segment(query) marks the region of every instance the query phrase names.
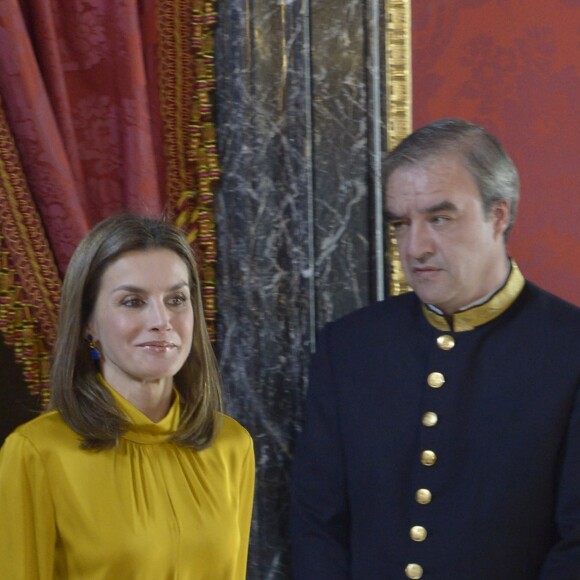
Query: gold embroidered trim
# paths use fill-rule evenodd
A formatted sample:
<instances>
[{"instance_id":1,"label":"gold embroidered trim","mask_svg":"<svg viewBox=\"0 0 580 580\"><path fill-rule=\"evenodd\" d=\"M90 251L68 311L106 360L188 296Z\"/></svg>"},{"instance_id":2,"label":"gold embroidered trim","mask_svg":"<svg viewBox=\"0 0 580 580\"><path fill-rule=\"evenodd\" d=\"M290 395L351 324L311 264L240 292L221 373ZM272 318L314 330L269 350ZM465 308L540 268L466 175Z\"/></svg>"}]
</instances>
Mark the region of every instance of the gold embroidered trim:
<instances>
[{"instance_id":1,"label":"gold embroidered trim","mask_svg":"<svg viewBox=\"0 0 580 580\"><path fill-rule=\"evenodd\" d=\"M439 330L460 332L472 330L498 317L510 307L521 292L525 284L525 280L515 261L511 260L511 273L506 283L503 288L493 295L491 299L483 304L474 307L467 310L452 314L453 329L451 329L449 324L445 318L422 305L423 312L429 323Z\"/></svg>"},{"instance_id":2,"label":"gold embroidered trim","mask_svg":"<svg viewBox=\"0 0 580 580\"><path fill-rule=\"evenodd\" d=\"M49 395L48 360L56 332L57 310L60 298L61 281L37 211L28 189L17 151L0 102L0 329L6 343L13 348L16 361L22 366L24 380L33 394L40 395L43 403L47 404Z\"/></svg>"},{"instance_id":3,"label":"gold embroidered trim","mask_svg":"<svg viewBox=\"0 0 580 580\"><path fill-rule=\"evenodd\" d=\"M386 37L385 41L386 51L386 132L387 150L391 151L399 142L412 131L412 125L411 22L411 0L386 0ZM390 295L397 295L412 290L405 278L402 268L393 228L388 226L390 278Z\"/></svg>"},{"instance_id":4,"label":"gold embroidered trim","mask_svg":"<svg viewBox=\"0 0 580 580\"><path fill-rule=\"evenodd\" d=\"M164 127L164 140L167 169L167 191L168 205L177 225L185 231L188 239L198 249L205 314L210 338L215 341L216 299L216 282L215 267L217 252L214 211L214 188L220 177L215 128L212 116L211 94L215 87L213 31L217 20L216 0L160 0L158 4L161 113Z\"/></svg>"}]
</instances>

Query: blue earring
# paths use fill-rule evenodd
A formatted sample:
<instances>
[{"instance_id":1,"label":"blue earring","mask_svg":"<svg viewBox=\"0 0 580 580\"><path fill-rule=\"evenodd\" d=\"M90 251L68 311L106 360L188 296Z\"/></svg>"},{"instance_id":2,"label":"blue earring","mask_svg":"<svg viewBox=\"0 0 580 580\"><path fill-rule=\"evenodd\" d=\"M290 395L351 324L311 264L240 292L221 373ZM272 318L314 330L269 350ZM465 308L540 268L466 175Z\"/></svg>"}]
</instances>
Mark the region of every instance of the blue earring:
<instances>
[{"instance_id":1,"label":"blue earring","mask_svg":"<svg viewBox=\"0 0 580 580\"><path fill-rule=\"evenodd\" d=\"M86 338L89 343L89 346L90 356L93 361L98 361L101 357L101 355L95 344L93 340L93 336L89 333Z\"/></svg>"}]
</instances>

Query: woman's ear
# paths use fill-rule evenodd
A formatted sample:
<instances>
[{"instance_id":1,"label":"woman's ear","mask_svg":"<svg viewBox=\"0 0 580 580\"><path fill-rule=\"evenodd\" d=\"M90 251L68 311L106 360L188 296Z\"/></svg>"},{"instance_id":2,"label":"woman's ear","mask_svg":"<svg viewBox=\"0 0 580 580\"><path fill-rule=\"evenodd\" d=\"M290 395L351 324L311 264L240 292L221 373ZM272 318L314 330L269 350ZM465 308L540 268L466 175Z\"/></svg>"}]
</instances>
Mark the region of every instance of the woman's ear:
<instances>
[{"instance_id":1,"label":"woman's ear","mask_svg":"<svg viewBox=\"0 0 580 580\"><path fill-rule=\"evenodd\" d=\"M96 341L97 339L96 334L97 334L91 317L89 319L83 329L82 333L85 339L90 340ZM88 337L90 336L91 338Z\"/></svg>"}]
</instances>

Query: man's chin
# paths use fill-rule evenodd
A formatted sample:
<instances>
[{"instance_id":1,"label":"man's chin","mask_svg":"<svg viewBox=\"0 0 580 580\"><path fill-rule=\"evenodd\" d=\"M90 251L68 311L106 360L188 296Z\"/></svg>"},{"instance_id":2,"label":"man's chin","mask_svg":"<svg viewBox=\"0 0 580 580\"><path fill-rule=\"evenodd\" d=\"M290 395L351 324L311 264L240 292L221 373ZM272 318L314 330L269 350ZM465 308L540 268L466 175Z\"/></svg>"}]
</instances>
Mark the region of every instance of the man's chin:
<instances>
[{"instance_id":1,"label":"man's chin","mask_svg":"<svg viewBox=\"0 0 580 580\"><path fill-rule=\"evenodd\" d=\"M407 278L412 288L419 298L424 302L433 303L434 300L439 300L442 298L440 288L430 280L423 278L417 277L413 275Z\"/></svg>"},{"instance_id":2,"label":"man's chin","mask_svg":"<svg viewBox=\"0 0 580 580\"><path fill-rule=\"evenodd\" d=\"M423 303L428 304L437 308L443 311L445 310L444 306L446 303L440 292L434 292L432 288L423 288L419 285L415 290L414 288L416 294Z\"/></svg>"}]
</instances>

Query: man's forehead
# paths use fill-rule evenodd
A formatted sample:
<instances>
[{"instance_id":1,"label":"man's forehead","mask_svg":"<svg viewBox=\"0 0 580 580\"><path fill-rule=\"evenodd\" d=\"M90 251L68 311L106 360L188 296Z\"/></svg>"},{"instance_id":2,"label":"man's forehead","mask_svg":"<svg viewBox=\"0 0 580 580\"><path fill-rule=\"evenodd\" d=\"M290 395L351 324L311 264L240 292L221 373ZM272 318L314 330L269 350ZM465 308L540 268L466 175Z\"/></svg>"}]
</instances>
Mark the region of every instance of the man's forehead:
<instances>
[{"instance_id":1,"label":"man's forehead","mask_svg":"<svg viewBox=\"0 0 580 580\"><path fill-rule=\"evenodd\" d=\"M397 167L391 170L387 184L394 175L398 178L424 173L436 175L445 175L450 171L459 167L467 170L465 159L459 154L455 152L446 151L435 154L431 154L415 159L409 159L403 162Z\"/></svg>"},{"instance_id":2,"label":"man's forehead","mask_svg":"<svg viewBox=\"0 0 580 580\"><path fill-rule=\"evenodd\" d=\"M448 153L443 155L431 156L419 161L409 162L398 167L391 172L385 185L386 203L388 205L403 203L408 199L418 197L433 198L425 201L424 205L428 206L433 204L445 202L450 196L451 190L460 191L466 189L476 191L479 195L479 189L471 173L465 165L464 160L457 154Z\"/></svg>"},{"instance_id":3,"label":"man's forehead","mask_svg":"<svg viewBox=\"0 0 580 580\"><path fill-rule=\"evenodd\" d=\"M422 205L430 205L442 202L447 198L449 177L451 172L449 167L441 166L420 165L406 165L396 169L389 177L386 187L386 202L388 206L404 204L410 200L423 199Z\"/></svg>"}]
</instances>

